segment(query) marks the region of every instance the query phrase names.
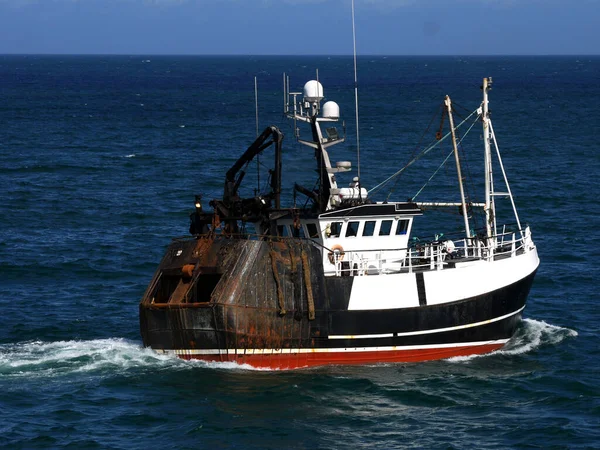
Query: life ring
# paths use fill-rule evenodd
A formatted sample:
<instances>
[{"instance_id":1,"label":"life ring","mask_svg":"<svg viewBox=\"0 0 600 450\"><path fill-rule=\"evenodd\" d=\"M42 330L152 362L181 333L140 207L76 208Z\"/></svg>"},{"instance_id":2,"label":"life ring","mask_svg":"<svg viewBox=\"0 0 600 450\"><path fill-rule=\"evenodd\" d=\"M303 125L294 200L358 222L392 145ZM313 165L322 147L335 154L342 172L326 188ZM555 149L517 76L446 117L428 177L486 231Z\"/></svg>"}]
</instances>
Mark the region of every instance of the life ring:
<instances>
[{"instance_id":1,"label":"life ring","mask_svg":"<svg viewBox=\"0 0 600 450\"><path fill-rule=\"evenodd\" d=\"M335 256L337 253L337 260L339 261L343 260L345 254L344 250L342 246L338 244L332 246L328 255L329 260L331 264L335 264Z\"/></svg>"},{"instance_id":2,"label":"life ring","mask_svg":"<svg viewBox=\"0 0 600 450\"><path fill-rule=\"evenodd\" d=\"M452 240L448 240L444 242L444 250L447 252L445 253L451 254L454 252L456 248L454 243Z\"/></svg>"}]
</instances>

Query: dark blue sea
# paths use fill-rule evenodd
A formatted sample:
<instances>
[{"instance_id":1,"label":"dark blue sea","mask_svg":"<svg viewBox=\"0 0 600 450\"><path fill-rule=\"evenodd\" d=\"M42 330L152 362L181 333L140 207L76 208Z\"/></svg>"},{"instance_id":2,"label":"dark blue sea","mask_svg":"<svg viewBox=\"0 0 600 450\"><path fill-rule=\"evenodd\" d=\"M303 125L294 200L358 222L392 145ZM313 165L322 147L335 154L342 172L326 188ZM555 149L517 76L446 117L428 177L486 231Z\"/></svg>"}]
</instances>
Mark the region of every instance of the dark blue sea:
<instances>
[{"instance_id":1,"label":"dark blue sea","mask_svg":"<svg viewBox=\"0 0 600 450\"><path fill-rule=\"evenodd\" d=\"M233 365L183 361L142 348L137 305L171 238L186 235L195 194L202 194L205 201L221 195L225 172L256 136L254 82L257 78L259 128L277 124L285 134L284 183L290 188L295 181L312 187L314 154L294 142L292 126L283 118L282 73L288 73L292 92L318 74L328 100L339 102L349 141L332 150L334 160L356 160L352 57L11 56L0 57L0 446L11 449L62 448L84 449L211 448L268 449L517 448L600 448L600 313L598 289L600 250L599 193L600 57L358 57L361 178L370 188L401 168L415 152L447 93L463 115L479 107L482 77L494 77L490 97L493 123L521 221L530 225L542 261L519 330L505 349L489 355L421 363L319 368L284 372L253 370ZM393 184L392 201L412 198L438 167L447 150L428 154ZM474 129L468 151L475 156L469 170L476 174L482 158L481 129ZM435 177L417 199L435 200ZM441 181L457 177L451 166L438 172Z\"/></svg>"}]
</instances>

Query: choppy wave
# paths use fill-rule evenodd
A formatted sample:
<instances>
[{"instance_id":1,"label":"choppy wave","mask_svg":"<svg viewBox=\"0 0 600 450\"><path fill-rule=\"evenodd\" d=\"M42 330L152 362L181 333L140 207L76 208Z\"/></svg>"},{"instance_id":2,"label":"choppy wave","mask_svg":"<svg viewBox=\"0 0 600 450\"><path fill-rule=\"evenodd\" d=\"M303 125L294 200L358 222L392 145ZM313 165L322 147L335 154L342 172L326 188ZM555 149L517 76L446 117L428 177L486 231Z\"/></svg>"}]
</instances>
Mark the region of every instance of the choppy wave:
<instances>
[{"instance_id":1,"label":"choppy wave","mask_svg":"<svg viewBox=\"0 0 600 450\"><path fill-rule=\"evenodd\" d=\"M186 370L191 368L200 367L220 369L251 370L250 366L227 362L212 362L196 361L188 362L171 355L159 354L150 349L144 348L137 342L119 338L59 341L49 342L35 341L0 345L0 377L51 377L64 376L79 373L122 373L134 369L144 368Z\"/></svg>"},{"instance_id":2,"label":"choppy wave","mask_svg":"<svg viewBox=\"0 0 600 450\"><path fill-rule=\"evenodd\" d=\"M574 330L549 324L545 322L527 318L523 320L523 324L513 338L501 349L495 352L481 355L463 356L459 357L449 358L448 361L455 362L463 362L478 358L492 357L497 354L512 355L517 355L527 353L544 346L549 345L556 345L565 339L578 336L578 333Z\"/></svg>"}]
</instances>

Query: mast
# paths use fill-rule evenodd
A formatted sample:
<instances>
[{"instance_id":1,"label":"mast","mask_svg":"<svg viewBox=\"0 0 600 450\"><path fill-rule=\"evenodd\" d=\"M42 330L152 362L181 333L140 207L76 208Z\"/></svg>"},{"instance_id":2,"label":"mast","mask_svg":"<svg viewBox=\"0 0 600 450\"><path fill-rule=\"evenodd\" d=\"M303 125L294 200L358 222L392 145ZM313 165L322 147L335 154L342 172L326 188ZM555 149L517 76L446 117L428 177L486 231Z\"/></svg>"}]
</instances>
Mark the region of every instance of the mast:
<instances>
[{"instance_id":1,"label":"mast","mask_svg":"<svg viewBox=\"0 0 600 450\"><path fill-rule=\"evenodd\" d=\"M459 158L456 138L453 117L450 97L446 95L445 102L449 118L452 140L457 170L458 179L460 191L461 199L461 205L465 228L466 237L468 238L471 237L467 211L466 199L465 198L460 162Z\"/></svg>"},{"instance_id":2,"label":"mast","mask_svg":"<svg viewBox=\"0 0 600 450\"><path fill-rule=\"evenodd\" d=\"M328 123L339 122L339 106L334 101L328 101L321 108L321 102L324 97L322 84L317 80L310 80L305 84L302 92L291 92L286 88L288 99L292 96L293 108L287 103L284 109L288 118L293 119L296 139L300 143L314 149L317 162L317 171L319 175L319 186L317 194L320 212L324 212L333 208L339 203L339 192L335 174L348 171L350 167L332 167L330 158L327 149L332 146L345 142L345 135L339 135L335 127L327 127L324 134L321 128L322 123ZM304 122L310 125L311 133L311 139L307 140L300 137L296 122ZM300 95L302 100L297 100Z\"/></svg>"},{"instance_id":3,"label":"mast","mask_svg":"<svg viewBox=\"0 0 600 450\"><path fill-rule=\"evenodd\" d=\"M495 224L495 204L493 196L492 160L491 156L490 135L490 124L488 102L488 90L491 89L492 79L484 78L482 88L483 92L482 113L483 136L484 144L485 186L485 205L486 227L487 237L490 238L496 232L495 227L492 231L492 224Z\"/></svg>"}]
</instances>

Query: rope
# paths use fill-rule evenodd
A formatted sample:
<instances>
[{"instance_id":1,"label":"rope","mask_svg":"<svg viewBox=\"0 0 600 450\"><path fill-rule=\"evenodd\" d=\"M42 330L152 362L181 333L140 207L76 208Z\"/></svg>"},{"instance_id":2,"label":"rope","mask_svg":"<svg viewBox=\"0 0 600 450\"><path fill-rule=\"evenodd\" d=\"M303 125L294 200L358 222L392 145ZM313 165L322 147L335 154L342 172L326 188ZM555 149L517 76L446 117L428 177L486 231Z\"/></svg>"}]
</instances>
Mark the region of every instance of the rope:
<instances>
[{"instance_id":1,"label":"rope","mask_svg":"<svg viewBox=\"0 0 600 450\"><path fill-rule=\"evenodd\" d=\"M281 282L279 275L279 271L277 265L277 258L276 253L273 247L272 242L270 242L270 249L269 254L271 262L272 273L276 284L277 293L279 310L278 312L280 316L284 316L287 312L285 308L285 305Z\"/></svg>"},{"instance_id":2,"label":"rope","mask_svg":"<svg viewBox=\"0 0 600 450\"><path fill-rule=\"evenodd\" d=\"M391 180L402 173L409 167L416 162L422 157L428 153L442 143L446 139L451 136L451 132L449 132L435 143L423 151L402 168L398 171L376 186L367 192L370 194L375 192L386 184ZM475 114L478 112L475 110L466 118L458 125L454 128L456 129L460 128L463 124Z\"/></svg>"},{"instance_id":3,"label":"rope","mask_svg":"<svg viewBox=\"0 0 600 450\"><path fill-rule=\"evenodd\" d=\"M308 311L308 319L311 321L315 319L315 307L311 279L310 268L308 258L306 252L302 247L301 254L301 258L303 267L302 269L304 277L304 281L306 288Z\"/></svg>"},{"instance_id":4,"label":"rope","mask_svg":"<svg viewBox=\"0 0 600 450\"><path fill-rule=\"evenodd\" d=\"M453 152L453 150L452 150L437 169L436 170L429 179L412 198L413 202L416 198L436 175L439 171L446 163L448 159L452 156ZM460 144L468 134L477 122L479 118L480 117L477 117L466 132L461 138L456 145L460 145Z\"/></svg>"},{"instance_id":5,"label":"rope","mask_svg":"<svg viewBox=\"0 0 600 450\"><path fill-rule=\"evenodd\" d=\"M419 190L412 198L413 202L417 197L432 180L439 171L446 163L449 158L453 155L454 151L452 150L451 150L447 157L444 160L428 180Z\"/></svg>"}]
</instances>

